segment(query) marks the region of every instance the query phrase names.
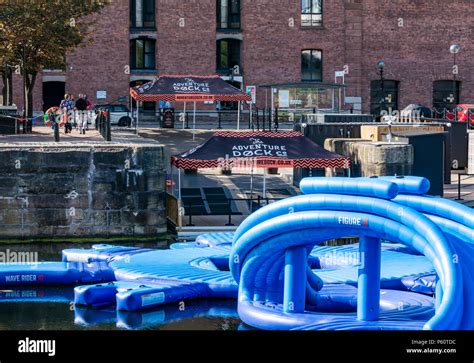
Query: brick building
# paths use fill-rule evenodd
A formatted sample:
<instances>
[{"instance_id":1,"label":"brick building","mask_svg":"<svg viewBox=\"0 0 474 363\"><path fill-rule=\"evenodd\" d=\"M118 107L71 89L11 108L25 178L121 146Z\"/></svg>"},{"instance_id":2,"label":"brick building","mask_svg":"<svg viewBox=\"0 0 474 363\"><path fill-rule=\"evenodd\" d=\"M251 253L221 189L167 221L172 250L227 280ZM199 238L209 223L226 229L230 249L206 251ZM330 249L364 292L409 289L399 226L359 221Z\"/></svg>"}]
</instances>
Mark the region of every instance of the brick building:
<instances>
[{"instance_id":1,"label":"brick building","mask_svg":"<svg viewBox=\"0 0 474 363\"><path fill-rule=\"evenodd\" d=\"M346 108L361 108L363 112L377 112L381 100L394 109L400 109L411 103L421 103L430 107L443 107L451 102L474 103L474 59L473 28L474 8L472 0L224 0L114 0L100 14L93 30L92 42L85 44L68 57L66 71L45 70L38 79L34 99L35 110L54 104L65 91L74 94L85 92L95 103L118 102L128 103L128 87L151 79L158 74L209 74L218 73L238 86L304 82L335 83L335 72L345 70ZM14 87L14 100L17 105L22 105L21 83L16 79ZM264 89L258 88L257 96L259 106L265 106ZM450 52L451 44L459 44L462 48L455 58ZM382 82L378 64L382 59L385 63ZM458 69L455 84L453 80L454 61ZM146 104L145 109L152 111L156 105Z\"/></svg>"}]
</instances>

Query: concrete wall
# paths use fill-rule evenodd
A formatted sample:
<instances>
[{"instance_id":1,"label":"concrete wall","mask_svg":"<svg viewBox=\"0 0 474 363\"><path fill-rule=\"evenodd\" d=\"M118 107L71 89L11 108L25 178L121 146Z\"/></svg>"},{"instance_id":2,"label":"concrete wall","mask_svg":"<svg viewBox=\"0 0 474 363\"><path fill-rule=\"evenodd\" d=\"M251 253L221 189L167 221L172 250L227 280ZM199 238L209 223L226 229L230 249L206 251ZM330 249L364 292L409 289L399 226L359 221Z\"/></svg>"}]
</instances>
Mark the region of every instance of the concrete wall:
<instances>
[{"instance_id":1,"label":"concrete wall","mask_svg":"<svg viewBox=\"0 0 474 363\"><path fill-rule=\"evenodd\" d=\"M134 147L127 145L114 144L89 146L81 145L58 146L45 144L27 146L5 145L0 150L0 237L37 236L149 235L166 232L165 200L164 196L165 180L164 156L162 146L147 145Z\"/></svg>"},{"instance_id":2,"label":"concrete wall","mask_svg":"<svg viewBox=\"0 0 474 363\"><path fill-rule=\"evenodd\" d=\"M411 175L414 162L414 155L413 146L402 143L370 142L359 139L327 139L325 143L325 148L329 150L351 158L351 177L360 177L400 175Z\"/></svg>"}]
</instances>

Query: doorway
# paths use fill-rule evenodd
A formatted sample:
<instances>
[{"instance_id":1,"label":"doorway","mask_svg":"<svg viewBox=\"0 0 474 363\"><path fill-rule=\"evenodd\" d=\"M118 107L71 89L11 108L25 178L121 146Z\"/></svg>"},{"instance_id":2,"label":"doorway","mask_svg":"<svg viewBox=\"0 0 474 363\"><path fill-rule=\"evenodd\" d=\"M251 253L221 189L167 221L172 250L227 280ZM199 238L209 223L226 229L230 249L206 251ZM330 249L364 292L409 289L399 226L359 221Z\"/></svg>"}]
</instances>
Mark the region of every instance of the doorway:
<instances>
[{"instance_id":1,"label":"doorway","mask_svg":"<svg viewBox=\"0 0 474 363\"><path fill-rule=\"evenodd\" d=\"M60 103L64 96L65 92L65 82L57 81L49 81L47 82L43 82L43 112L45 112L48 108L61 105Z\"/></svg>"}]
</instances>

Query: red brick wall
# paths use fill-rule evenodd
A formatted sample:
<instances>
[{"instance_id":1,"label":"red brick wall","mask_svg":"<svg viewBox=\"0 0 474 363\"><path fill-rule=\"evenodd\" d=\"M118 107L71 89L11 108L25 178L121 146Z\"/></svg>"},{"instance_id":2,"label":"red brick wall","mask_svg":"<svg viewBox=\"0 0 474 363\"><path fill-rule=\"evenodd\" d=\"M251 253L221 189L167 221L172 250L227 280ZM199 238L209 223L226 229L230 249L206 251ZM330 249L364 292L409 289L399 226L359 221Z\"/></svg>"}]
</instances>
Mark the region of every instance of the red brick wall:
<instances>
[{"instance_id":1,"label":"red brick wall","mask_svg":"<svg viewBox=\"0 0 474 363\"><path fill-rule=\"evenodd\" d=\"M216 63L216 0L171 0L161 1L157 0L157 28L158 32L157 47L157 63L159 72L163 74L192 74L203 75L215 73Z\"/></svg>"},{"instance_id":2,"label":"red brick wall","mask_svg":"<svg viewBox=\"0 0 474 363\"><path fill-rule=\"evenodd\" d=\"M301 80L300 58L301 50L307 48L323 50L323 81L334 82L334 71L349 67L347 96L362 96L364 112L370 109L370 81L378 79L377 62L382 58L386 63L386 78L400 81L400 107L416 101L432 106L432 81L440 79L452 79L452 56L449 52L450 44L457 41L462 47L458 60L462 84L461 101L474 103L474 93L470 91L474 85L474 64L472 60L474 31L472 20L474 13L471 0L394 0L390 1L368 0L324 0L324 25L322 29L301 29L300 24L300 0L242 0L242 65L245 85L259 85L268 83L297 82ZM216 15L215 0L157 0L157 67L160 73L199 74L215 73L216 62ZM75 94L86 92L94 100L96 90L108 90L108 102L114 101L120 96L127 95L130 77L123 69L129 63L129 41L130 37L128 0L117 0L104 10L95 28L93 39L67 58L72 69L65 72L67 91ZM41 109L41 77L39 77L35 97L35 109ZM15 82L15 102L21 106L21 84ZM258 89L260 107L265 103L264 90ZM403 27L398 26L399 19L403 19ZM180 27L180 19L184 19L184 26ZM289 25L294 19L294 27Z\"/></svg>"},{"instance_id":3,"label":"red brick wall","mask_svg":"<svg viewBox=\"0 0 474 363\"><path fill-rule=\"evenodd\" d=\"M457 58L459 69L459 78L462 82L461 102L474 102L474 94L470 91L474 85L474 63L472 59L474 48L472 41L474 34L472 23L474 12L472 1L466 0L432 0L428 1L414 0L380 1L374 0L363 0L363 25L363 83L367 86L362 89L365 109L369 109L369 81L377 78L377 62L381 59L386 60L386 77L400 81L400 107L402 108L408 104L418 102L432 106L432 84L434 80L452 79L453 56L449 53L449 48L452 43L459 43L463 48ZM403 19L403 27L398 26L399 19Z\"/></svg>"}]
</instances>

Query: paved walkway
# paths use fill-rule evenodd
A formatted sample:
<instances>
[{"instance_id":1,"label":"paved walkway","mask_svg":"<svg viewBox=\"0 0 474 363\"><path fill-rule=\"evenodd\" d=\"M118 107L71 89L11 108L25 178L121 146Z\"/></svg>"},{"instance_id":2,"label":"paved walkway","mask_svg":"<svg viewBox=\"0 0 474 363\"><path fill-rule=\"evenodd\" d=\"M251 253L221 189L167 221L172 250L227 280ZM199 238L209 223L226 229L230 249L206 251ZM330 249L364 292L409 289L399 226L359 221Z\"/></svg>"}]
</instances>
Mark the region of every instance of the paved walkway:
<instances>
[{"instance_id":1,"label":"paved walkway","mask_svg":"<svg viewBox=\"0 0 474 363\"><path fill-rule=\"evenodd\" d=\"M461 200L457 200L458 198L458 175L454 174L452 176L452 185L445 185L444 189L444 193L445 193L444 197L450 199L455 200L472 208L474 208L474 176L466 175L460 175L461 179Z\"/></svg>"},{"instance_id":2,"label":"paved walkway","mask_svg":"<svg viewBox=\"0 0 474 363\"><path fill-rule=\"evenodd\" d=\"M8 144L13 145L38 144L42 144L46 143L50 145L64 146L69 145L107 145L107 143L97 130L93 129L87 130L85 135L81 134L78 130L73 130L72 133L65 134L63 127L60 132L60 141L56 143L54 140L53 130L49 127L45 126L34 126L33 133L29 134L5 135L0 135L0 146ZM136 134L134 129L120 128L112 128L112 144L158 144L160 143L149 138L144 138L137 135Z\"/></svg>"}]
</instances>

